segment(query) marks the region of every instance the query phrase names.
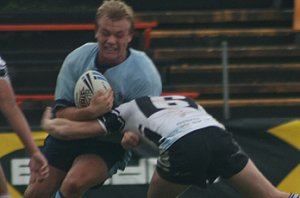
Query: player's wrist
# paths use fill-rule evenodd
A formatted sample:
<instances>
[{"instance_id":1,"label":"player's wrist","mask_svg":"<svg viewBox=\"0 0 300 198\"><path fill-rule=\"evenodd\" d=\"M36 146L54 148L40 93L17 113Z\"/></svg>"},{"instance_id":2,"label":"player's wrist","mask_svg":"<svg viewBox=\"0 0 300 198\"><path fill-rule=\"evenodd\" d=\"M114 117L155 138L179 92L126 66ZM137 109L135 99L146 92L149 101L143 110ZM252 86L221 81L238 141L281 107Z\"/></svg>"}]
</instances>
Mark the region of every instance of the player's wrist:
<instances>
[{"instance_id":1,"label":"player's wrist","mask_svg":"<svg viewBox=\"0 0 300 198\"><path fill-rule=\"evenodd\" d=\"M102 133L103 131L105 136L108 135L108 132L106 127L104 123L99 119L97 119L98 122L103 130L102 129Z\"/></svg>"},{"instance_id":2,"label":"player's wrist","mask_svg":"<svg viewBox=\"0 0 300 198\"><path fill-rule=\"evenodd\" d=\"M98 117L99 117L99 112L96 111L96 107L95 109L92 105L88 105L90 106L85 107L86 113L87 111L88 120L95 119Z\"/></svg>"},{"instance_id":3,"label":"player's wrist","mask_svg":"<svg viewBox=\"0 0 300 198\"><path fill-rule=\"evenodd\" d=\"M125 125L125 123L123 119L119 116L114 113L110 112L109 112L98 118L98 120L100 124L103 128L106 133L106 135L109 135L115 133L120 133L124 127Z\"/></svg>"}]
</instances>

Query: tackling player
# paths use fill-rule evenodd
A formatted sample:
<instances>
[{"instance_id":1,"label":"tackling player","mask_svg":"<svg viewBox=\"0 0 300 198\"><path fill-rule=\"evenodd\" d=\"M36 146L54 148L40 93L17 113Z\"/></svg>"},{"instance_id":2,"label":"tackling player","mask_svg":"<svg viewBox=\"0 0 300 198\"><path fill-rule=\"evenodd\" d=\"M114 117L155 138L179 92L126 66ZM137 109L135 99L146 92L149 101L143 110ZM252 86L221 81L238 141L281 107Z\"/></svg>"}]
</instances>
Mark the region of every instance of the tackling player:
<instances>
[{"instance_id":1,"label":"tackling player","mask_svg":"<svg viewBox=\"0 0 300 198\"><path fill-rule=\"evenodd\" d=\"M281 192L272 185L260 172L223 125L216 120L210 115L199 105L189 98L182 96L170 96L166 97L143 97L121 105L97 120L82 122L76 122L64 119L51 119L51 109L45 111L42 121L43 128L55 137L65 139L102 136L120 132L125 133L122 140L122 144L124 148L129 149L138 146L142 139L145 138L156 144L159 149L159 155L154 173L151 180L148 192L148 198L173 198L179 195L192 185L195 185L204 188L211 183L218 177L225 179L245 197L258 198L300 198L297 194Z\"/></svg>"}]
</instances>

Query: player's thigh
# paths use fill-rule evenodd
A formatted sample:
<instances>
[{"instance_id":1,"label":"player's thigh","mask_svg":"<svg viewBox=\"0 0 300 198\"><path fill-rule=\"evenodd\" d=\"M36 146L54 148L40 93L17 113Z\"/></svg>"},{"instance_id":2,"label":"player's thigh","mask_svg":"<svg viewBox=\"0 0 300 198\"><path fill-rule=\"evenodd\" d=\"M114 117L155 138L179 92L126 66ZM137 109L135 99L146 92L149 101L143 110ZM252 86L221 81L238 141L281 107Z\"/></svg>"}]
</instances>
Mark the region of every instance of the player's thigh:
<instances>
[{"instance_id":1,"label":"player's thigh","mask_svg":"<svg viewBox=\"0 0 300 198\"><path fill-rule=\"evenodd\" d=\"M65 172L50 165L49 168L49 176L44 180L40 182L35 182L29 183L24 195L24 198L41 198L41 197L45 198L52 197L59 188L60 185L66 174Z\"/></svg>"},{"instance_id":2,"label":"player's thigh","mask_svg":"<svg viewBox=\"0 0 300 198\"><path fill-rule=\"evenodd\" d=\"M183 185L170 182L160 177L156 170L155 170L152 177L149 187L147 195L148 198L173 198L177 197L189 188L191 186L185 185Z\"/></svg>"},{"instance_id":3,"label":"player's thigh","mask_svg":"<svg viewBox=\"0 0 300 198\"><path fill-rule=\"evenodd\" d=\"M78 156L74 161L74 162L65 179L64 182L71 183L76 183L78 186L83 187L83 186L90 187L103 181L107 178L108 168L106 162L99 156L95 154L85 154Z\"/></svg>"},{"instance_id":4,"label":"player's thigh","mask_svg":"<svg viewBox=\"0 0 300 198\"><path fill-rule=\"evenodd\" d=\"M282 193L277 190L263 175L256 167L253 162L249 160L246 166L240 172L228 179L229 183L244 195L244 197L259 198L273 197L288 196L283 193Z\"/></svg>"}]
</instances>

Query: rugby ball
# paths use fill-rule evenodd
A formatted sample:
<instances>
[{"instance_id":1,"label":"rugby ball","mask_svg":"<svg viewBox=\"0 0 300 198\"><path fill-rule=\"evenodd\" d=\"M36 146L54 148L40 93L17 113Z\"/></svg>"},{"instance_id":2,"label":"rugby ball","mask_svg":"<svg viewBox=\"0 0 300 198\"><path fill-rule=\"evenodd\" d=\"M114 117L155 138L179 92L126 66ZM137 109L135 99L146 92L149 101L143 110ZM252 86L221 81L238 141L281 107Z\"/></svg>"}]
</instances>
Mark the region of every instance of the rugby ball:
<instances>
[{"instance_id":1,"label":"rugby ball","mask_svg":"<svg viewBox=\"0 0 300 198\"><path fill-rule=\"evenodd\" d=\"M100 72L93 70L88 70L80 76L76 83L74 91L74 100L76 107L80 108L88 106L90 102L92 97L97 91L102 90L104 94L110 87L111 87L107 80Z\"/></svg>"}]
</instances>

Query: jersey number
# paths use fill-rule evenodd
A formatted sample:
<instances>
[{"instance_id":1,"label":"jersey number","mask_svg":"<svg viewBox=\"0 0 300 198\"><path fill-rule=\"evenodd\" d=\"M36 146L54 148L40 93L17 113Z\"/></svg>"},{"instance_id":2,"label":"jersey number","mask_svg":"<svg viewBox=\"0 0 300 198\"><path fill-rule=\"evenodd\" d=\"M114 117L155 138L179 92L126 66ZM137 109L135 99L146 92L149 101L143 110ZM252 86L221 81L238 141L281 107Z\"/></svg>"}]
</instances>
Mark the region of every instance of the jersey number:
<instances>
[{"instance_id":1,"label":"jersey number","mask_svg":"<svg viewBox=\"0 0 300 198\"><path fill-rule=\"evenodd\" d=\"M188 101L186 97L182 96L173 96L171 97L152 97L151 100L152 104L158 109L174 108L183 107L187 107L191 106L190 101Z\"/></svg>"}]
</instances>

